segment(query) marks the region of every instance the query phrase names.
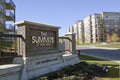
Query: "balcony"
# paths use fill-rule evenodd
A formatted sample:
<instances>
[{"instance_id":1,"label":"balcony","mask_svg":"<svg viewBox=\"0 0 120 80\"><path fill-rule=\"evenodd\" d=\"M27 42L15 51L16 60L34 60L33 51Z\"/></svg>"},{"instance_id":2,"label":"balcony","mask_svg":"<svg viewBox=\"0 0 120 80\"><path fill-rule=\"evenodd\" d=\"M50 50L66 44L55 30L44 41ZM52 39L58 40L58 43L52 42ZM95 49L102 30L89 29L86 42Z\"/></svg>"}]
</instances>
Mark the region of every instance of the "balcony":
<instances>
[{"instance_id":1,"label":"balcony","mask_svg":"<svg viewBox=\"0 0 120 80\"><path fill-rule=\"evenodd\" d=\"M5 24L4 20L1 20L0 18L0 28L2 26L4 29Z\"/></svg>"},{"instance_id":2,"label":"balcony","mask_svg":"<svg viewBox=\"0 0 120 80\"><path fill-rule=\"evenodd\" d=\"M15 31L15 26L14 26L10 24L6 24L6 26L5 30L8 31Z\"/></svg>"},{"instance_id":3,"label":"balcony","mask_svg":"<svg viewBox=\"0 0 120 80\"><path fill-rule=\"evenodd\" d=\"M13 1L11 0L5 0L6 5L6 9L9 10L15 10L16 7Z\"/></svg>"},{"instance_id":4,"label":"balcony","mask_svg":"<svg viewBox=\"0 0 120 80\"><path fill-rule=\"evenodd\" d=\"M5 13L5 10L0 6L0 14L1 12L4 16Z\"/></svg>"},{"instance_id":5,"label":"balcony","mask_svg":"<svg viewBox=\"0 0 120 80\"><path fill-rule=\"evenodd\" d=\"M6 11L6 20L9 21L15 21L15 15L10 11Z\"/></svg>"}]
</instances>

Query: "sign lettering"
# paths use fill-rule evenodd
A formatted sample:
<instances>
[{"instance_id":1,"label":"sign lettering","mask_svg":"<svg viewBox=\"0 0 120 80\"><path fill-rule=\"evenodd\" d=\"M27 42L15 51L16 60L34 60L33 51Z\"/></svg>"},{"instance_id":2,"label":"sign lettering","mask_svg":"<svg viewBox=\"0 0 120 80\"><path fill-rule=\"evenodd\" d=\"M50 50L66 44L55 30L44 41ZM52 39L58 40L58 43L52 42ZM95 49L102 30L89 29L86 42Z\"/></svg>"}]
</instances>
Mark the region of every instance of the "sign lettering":
<instances>
[{"instance_id":1,"label":"sign lettering","mask_svg":"<svg viewBox=\"0 0 120 80\"><path fill-rule=\"evenodd\" d=\"M33 35L32 38L32 43L38 45L36 46L40 46L43 45L41 46L48 45L53 45L54 43L54 37L50 36L48 36L47 32L40 32L40 35L37 36Z\"/></svg>"}]
</instances>

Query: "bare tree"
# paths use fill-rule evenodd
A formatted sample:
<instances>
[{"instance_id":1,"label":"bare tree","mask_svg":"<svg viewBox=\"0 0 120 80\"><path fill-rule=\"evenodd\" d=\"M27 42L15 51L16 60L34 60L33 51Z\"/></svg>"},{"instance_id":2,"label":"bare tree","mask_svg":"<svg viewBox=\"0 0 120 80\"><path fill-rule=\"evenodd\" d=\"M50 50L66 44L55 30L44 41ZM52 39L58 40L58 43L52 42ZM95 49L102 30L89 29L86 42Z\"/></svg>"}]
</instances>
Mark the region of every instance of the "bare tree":
<instances>
[{"instance_id":1,"label":"bare tree","mask_svg":"<svg viewBox=\"0 0 120 80\"><path fill-rule=\"evenodd\" d=\"M114 42L114 43L118 41L119 39L118 35L115 33L113 33L111 37L112 42Z\"/></svg>"}]
</instances>

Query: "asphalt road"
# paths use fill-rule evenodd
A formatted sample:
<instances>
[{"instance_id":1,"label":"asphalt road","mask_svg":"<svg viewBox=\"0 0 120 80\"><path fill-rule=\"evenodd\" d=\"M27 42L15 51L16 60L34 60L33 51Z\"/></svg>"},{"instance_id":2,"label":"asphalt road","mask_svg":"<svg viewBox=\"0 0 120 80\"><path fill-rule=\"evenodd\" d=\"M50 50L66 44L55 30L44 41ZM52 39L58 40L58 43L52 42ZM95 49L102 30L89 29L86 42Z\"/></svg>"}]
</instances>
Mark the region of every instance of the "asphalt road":
<instances>
[{"instance_id":1,"label":"asphalt road","mask_svg":"<svg viewBox=\"0 0 120 80\"><path fill-rule=\"evenodd\" d=\"M93 56L99 58L108 60L115 61L119 63L120 63L120 49L115 50L111 49L104 49L94 48L90 46L86 46L88 47L77 47L77 51L78 50L80 49L80 53L86 55Z\"/></svg>"}]
</instances>

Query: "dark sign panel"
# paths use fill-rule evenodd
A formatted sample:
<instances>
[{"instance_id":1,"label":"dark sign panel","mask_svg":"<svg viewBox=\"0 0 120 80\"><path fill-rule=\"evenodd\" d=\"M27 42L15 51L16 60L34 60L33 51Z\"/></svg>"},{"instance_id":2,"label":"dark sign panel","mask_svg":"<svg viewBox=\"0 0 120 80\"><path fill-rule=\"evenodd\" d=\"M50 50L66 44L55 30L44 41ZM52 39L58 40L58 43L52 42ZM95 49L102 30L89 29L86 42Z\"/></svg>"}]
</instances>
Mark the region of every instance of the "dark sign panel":
<instances>
[{"instance_id":1,"label":"dark sign panel","mask_svg":"<svg viewBox=\"0 0 120 80\"><path fill-rule=\"evenodd\" d=\"M58 52L58 31L59 27L54 26L45 24L38 23L27 21L22 21L24 22L20 22L16 23L18 27L18 29L17 33L23 36L24 40L25 41L19 40L18 44L19 43L21 45L18 45L18 52L23 54L25 56L29 56L40 55L54 53Z\"/></svg>"}]
</instances>

